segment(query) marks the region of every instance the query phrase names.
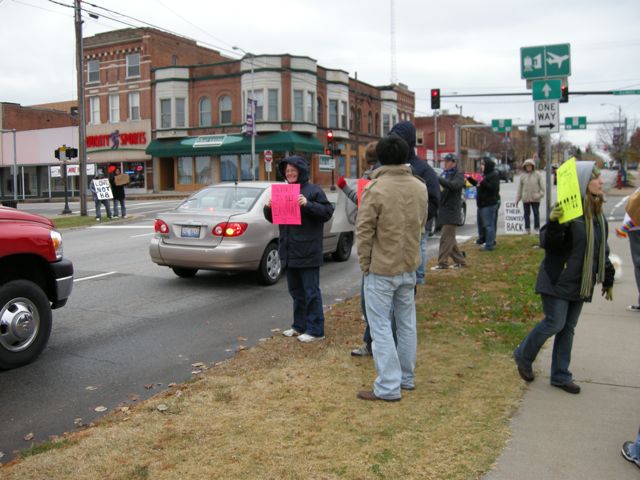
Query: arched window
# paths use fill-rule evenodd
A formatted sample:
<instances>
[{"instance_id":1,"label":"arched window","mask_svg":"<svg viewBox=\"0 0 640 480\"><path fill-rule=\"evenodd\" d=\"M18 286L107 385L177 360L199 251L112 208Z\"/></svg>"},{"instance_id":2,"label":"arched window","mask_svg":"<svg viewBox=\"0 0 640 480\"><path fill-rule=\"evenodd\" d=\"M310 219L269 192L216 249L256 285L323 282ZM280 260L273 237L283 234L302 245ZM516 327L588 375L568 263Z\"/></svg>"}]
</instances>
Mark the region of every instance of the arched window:
<instances>
[{"instance_id":1,"label":"arched window","mask_svg":"<svg viewBox=\"0 0 640 480\"><path fill-rule=\"evenodd\" d=\"M203 97L199 103L199 126L204 127L212 125L211 104L211 100L207 97Z\"/></svg>"},{"instance_id":2,"label":"arched window","mask_svg":"<svg viewBox=\"0 0 640 480\"><path fill-rule=\"evenodd\" d=\"M379 135L380 122L379 115L377 112L375 115L375 122L374 126L375 130L375 135Z\"/></svg>"},{"instance_id":3,"label":"arched window","mask_svg":"<svg viewBox=\"0 0 640 480\"><path fill-rule=\"evenodd\" d=\"M357 132L361 132L362 130L362 111L361 109L357 109L356 116L356 130Z\"/></svg>"},{"instance_id":4,"label":"arched window","mask_svg":"<svg viewBox=\"0 0 640 480\"><path fill-rule=\"evenodd\" d=\"M353 132L354 130L354 121L356 116L355 114L355 110L352 106L350 109L349 128L349 130Z\"/></svg>"},{"instance_id":5,"label":"arched window","mask_svg":"<svg viewBox=\"0 0 640 480\"><path fill-rule=\"evenodd\" d=\"M317 101L317 127L321 127L323 126L322 121L322 100L318 96Z\"/></svg>"},{"instance_id":6,"label":"arched window","mask_svg":"<svg viewBox=\"0 0 640 480\"><path fill-rule=\"evenodd\" d=\"M372 113L370 112L368 112L367 119L367 132L369 135L372 134Z\"/></svg>"},{"instance_id":7,"label":"arched window","mask_svg":"<svg viewBox=\"0 0 640 480\"><path fill-rule=\"evenodd\" d=\"M232 116L232 105L231 96L225 95L219 98L219 108L220 124L230 124Z\"/></svg>"}]
</instances>

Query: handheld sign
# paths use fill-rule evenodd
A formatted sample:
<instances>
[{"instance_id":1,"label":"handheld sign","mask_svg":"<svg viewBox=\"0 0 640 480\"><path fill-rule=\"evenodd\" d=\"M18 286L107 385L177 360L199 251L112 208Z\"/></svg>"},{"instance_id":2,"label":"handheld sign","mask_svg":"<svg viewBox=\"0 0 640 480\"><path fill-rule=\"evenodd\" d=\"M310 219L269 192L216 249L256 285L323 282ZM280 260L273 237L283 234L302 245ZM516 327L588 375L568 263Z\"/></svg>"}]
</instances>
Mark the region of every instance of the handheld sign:
<instances>
[{"instance_id":1,"label":"handheld sign","mask_svg":"<svg viewBox=\"0 0 640 480\"><path fill-rule=\"evenodd\" d=\"M114 198L112 193L110 184L108 179L104 178L105 179L93 179L92 182L93 182L98 200L108 200Z\"/></svg>"},{"instance_id":2,"label":"handheld sign","mask_svg":"<svg viewBox=\"0 0 640 480\"><path fill-rule=\"evenodd\" d=\"M273 223L283 225L301 225L301 218L300 207L298 203L298 198L300 194L300 184L273 184L271 187L272 191L271 202L272 215Z\"/></svg>"},{"instance_id":3,"label":"handheld sign","mask_svg":"<svg viewBox=\"0 0 640 480\"><path fill-rule=\"evenodd\" d=\"M514 202L505 202L505 234L524 234L524 219L523 210Z\"/></svg>"},{"instance_id":4,"label":"handheld sign","mask_svg":"<svg viewBox=\"0 0 640 480\"><path fill-rule=\"evenodd\" d=\"M572 157L559 167L556 174L557 178L557 199L558 203L563 209L563 214L558 223L565 223L583 215L582 202L579 185L575 157Z\"/></svg>"},{"instance_id":5,"label":"handheld sign","mask_svg":"<svg viewBox=\"0 0 640 480\"><path fill-rule=\"evenodd\" d=\"M338 233L348 231L354 231L356 219L357 211L356 203L349 199L342 189L337 197L337 201L331 224L331 233ZM356 180L352 179L345 179L350 188L356 188Z\"/></svg>"}]
</instances>

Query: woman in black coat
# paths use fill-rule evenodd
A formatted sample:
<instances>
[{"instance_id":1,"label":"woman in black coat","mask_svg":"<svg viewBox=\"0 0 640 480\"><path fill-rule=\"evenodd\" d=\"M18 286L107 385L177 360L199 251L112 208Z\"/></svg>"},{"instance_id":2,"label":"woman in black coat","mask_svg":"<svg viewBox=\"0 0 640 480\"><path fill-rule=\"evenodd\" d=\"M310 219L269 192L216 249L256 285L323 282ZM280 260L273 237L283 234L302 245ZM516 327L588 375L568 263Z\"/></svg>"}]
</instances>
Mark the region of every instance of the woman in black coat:
<instances>
[{"instance_id":1,"label":"woman in black coat","mask_svg":"<svg viewBox=\"0 0 640 480\"><path fill-rule=\"evenodd\" d=\"M536 293L540 293L545 317L531 331L516 349L513 354L521 378L528 382L534 381L532 365L539 351L547 339L555 335L553 347L550 384L573 394L580 393L580 386L575 383L569 368L574 332L584 302L590 302L596 282L602 284L602 294L611 301L615 270L609 259L609 248L607 243L608 225L602 212L603 194L600 172L595 166L595 162L579 161L577 165L578 177L583 206L583 215L565 223L558 223L564 212L560 205L552 210L548 223L540 231L540 246L545 249L545 256L539 270L536 285Z\"/></svg>"},{"instance_id":2,"label":"woman in black coat","mask_svg":"<svg viewBox=\"0 0 640 480\"><path fill-rule=\"evenodd\" d=\"M300 194L298 199L301 215L301 225L279 225L279 253L282 267L286 269L287 281L289 292L293 299L293 323L291 328L282 333L287 337L298 336L299 341L308 342L324 339L324 321L323 306L319 282L319 269L323 262L323 251L322 244L324 223L331 219L334 209L321 188L309 182L309 171L305 158L296 156L286 158L279 163L278 168L288 183L300 183ZM269 222L273 222L270 199L264 209L264 216Z\"/></svg>"},{"instance_id":3,"label":"woman in black coat","mask_svg":"<svg viewBox=\"0 0 640 480\"><path fill-rule=\"evenodd\" d=\"M124 189L124 185L117 185L115 181L116 177L122 173L119 167L115 167L114 172L109 176L109 180L111 187L113 195L114 217L118 218L119 214L118 207L118 203L121 205L122 218L126 218L125 195Z\"/></svg>"}]
</instances>

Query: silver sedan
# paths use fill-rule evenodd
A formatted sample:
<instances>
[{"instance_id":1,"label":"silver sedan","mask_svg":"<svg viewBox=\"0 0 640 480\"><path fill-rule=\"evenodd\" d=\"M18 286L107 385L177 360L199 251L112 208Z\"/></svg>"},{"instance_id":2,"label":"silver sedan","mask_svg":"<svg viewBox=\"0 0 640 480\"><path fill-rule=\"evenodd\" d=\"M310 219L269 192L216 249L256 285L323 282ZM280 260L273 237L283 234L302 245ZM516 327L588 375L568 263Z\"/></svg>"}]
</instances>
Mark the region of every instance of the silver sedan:
<instances>
[{"instance_id":1,"label":"silver sedan","mask_svg":"<svg viewBox=\"0 0 640 480\"><path fill-rule=\"evenodd\" d=\"M258 282L268 285L276 283L282 275L282 268L278 252L278 226L270 223L264 218L263 208L270 196L270 182L242 182L238 183L224 183L208 186L192 195L173 210L158 215L154 223L155 234L149 246L150 259L158 265L170 267L179 277L193 277L199 269L225 271L256 271ZM332 219L324 226L323 249L325 254L331 254L334 260L345 261L350 257L353 244L353 229L340 232L331 232ZM328 199L335 202L336 194L330 191Z\"/></svg>"}]
</instances>

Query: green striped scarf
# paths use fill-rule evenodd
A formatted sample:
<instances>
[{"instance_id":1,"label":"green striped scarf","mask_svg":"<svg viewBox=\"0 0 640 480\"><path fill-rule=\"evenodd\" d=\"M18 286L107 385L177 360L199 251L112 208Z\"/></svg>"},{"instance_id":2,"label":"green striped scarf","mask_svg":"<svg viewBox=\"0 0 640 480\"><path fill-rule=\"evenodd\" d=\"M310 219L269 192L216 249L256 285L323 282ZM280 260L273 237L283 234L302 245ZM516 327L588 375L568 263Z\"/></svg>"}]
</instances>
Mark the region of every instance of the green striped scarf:
<instances>
[{"instance_id":1,"label":"green striped scarf","mask_svg":"<svg viewBox=\"0 0 640 480\"><path fill-rule=\"evenodd\" d=\"M593 215L590 206L584 202L584 218L586 234L586 245L584 257L580 295L584 299L592 297L593 281L593 267L595 242L593 229L594 227ZM606 236L605 223L603 214L599 213L596 218L601 234L601 238L598 255L598 264L596 282L601 284L604 279L605 252Z\"/></svg>"}]
</instances>

